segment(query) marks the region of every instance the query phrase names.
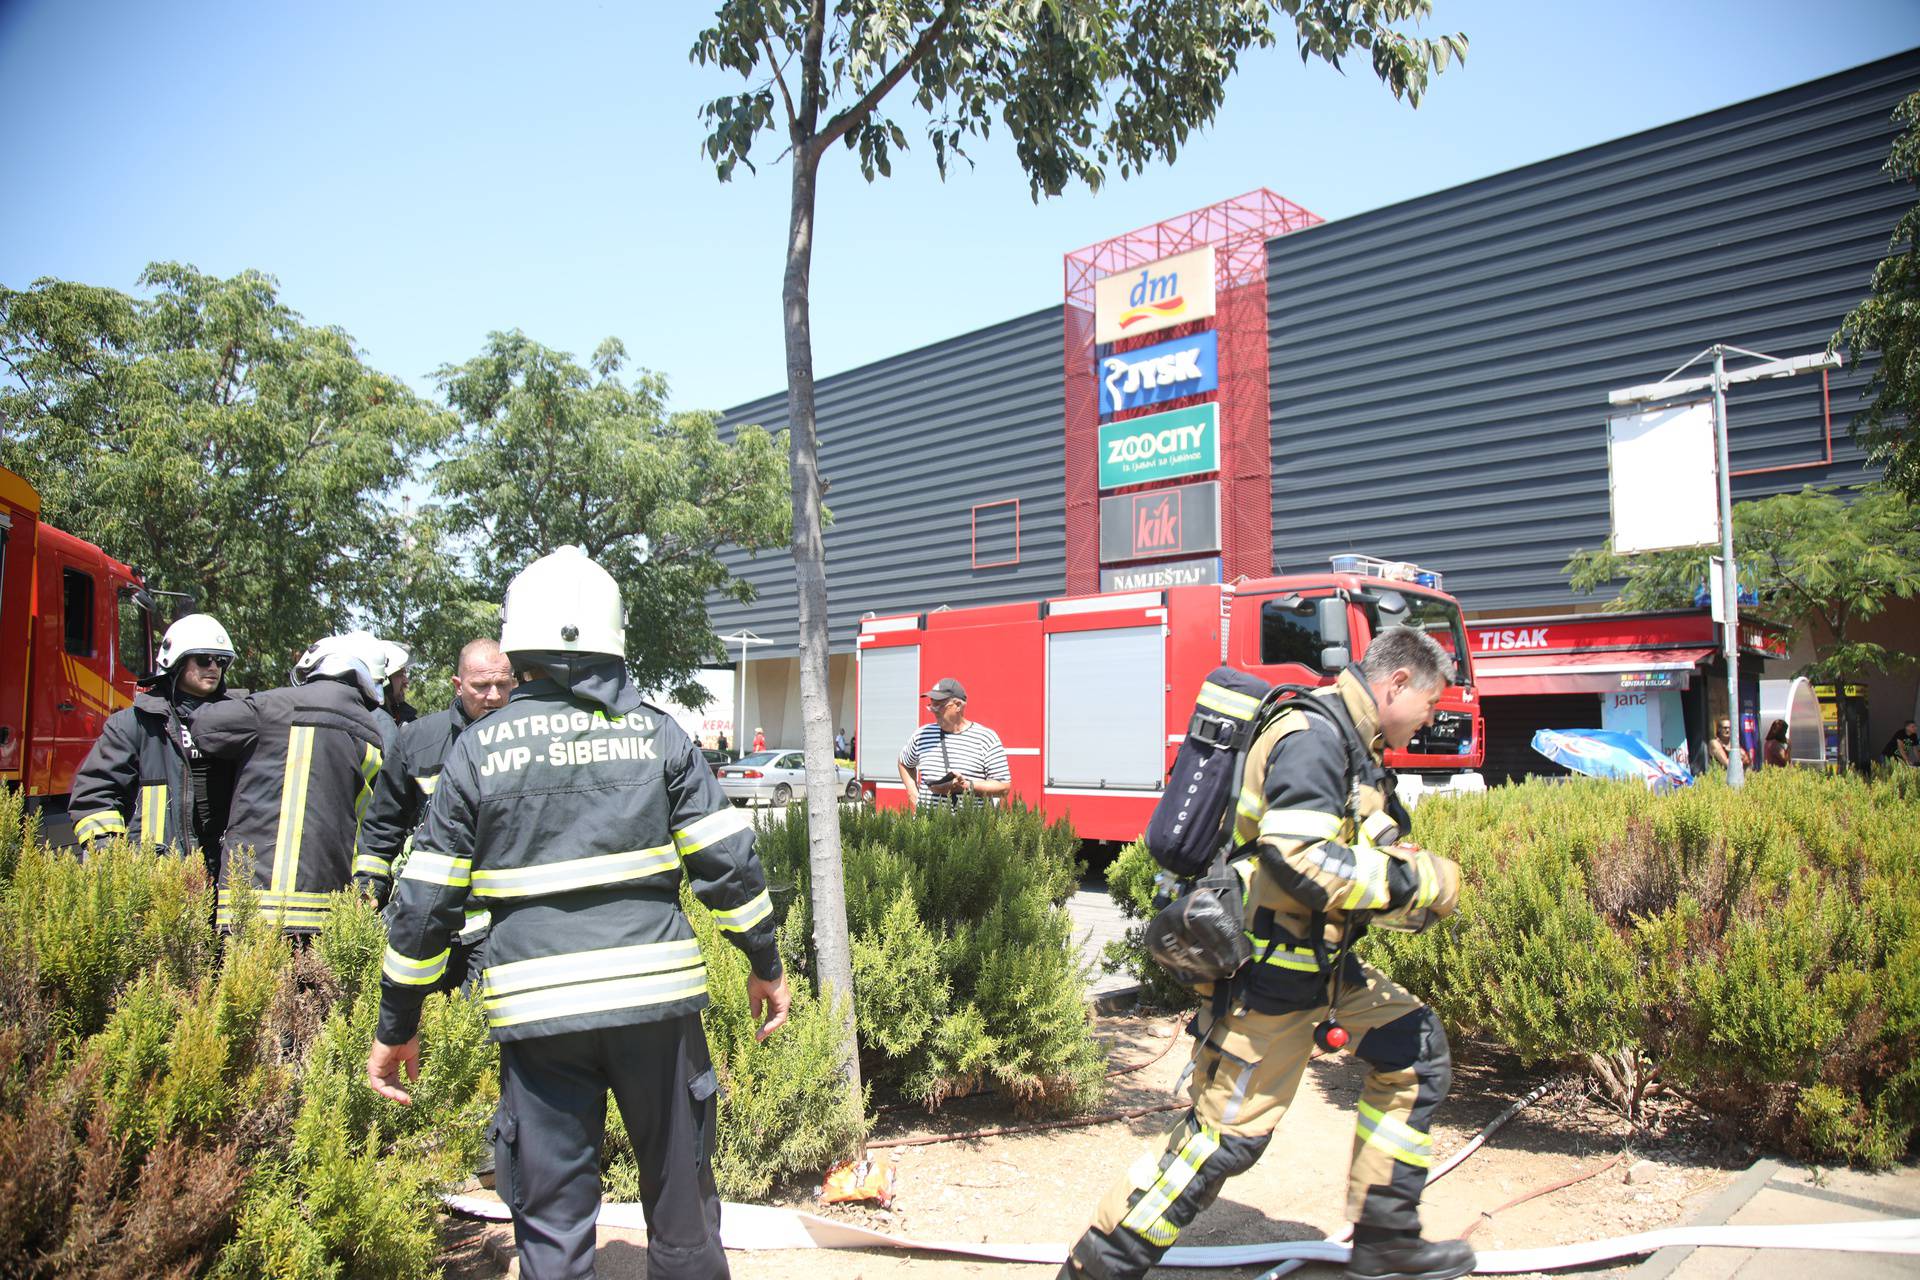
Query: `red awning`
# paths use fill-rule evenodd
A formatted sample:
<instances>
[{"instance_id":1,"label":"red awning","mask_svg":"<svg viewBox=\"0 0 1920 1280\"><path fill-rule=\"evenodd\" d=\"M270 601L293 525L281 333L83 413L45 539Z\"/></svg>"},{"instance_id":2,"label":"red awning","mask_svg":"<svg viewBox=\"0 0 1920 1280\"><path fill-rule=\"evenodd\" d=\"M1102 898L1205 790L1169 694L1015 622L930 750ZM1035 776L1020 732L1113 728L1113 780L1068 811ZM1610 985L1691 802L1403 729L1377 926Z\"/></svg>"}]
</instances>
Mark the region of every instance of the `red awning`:
<instances>
[{"instance_id":1,"label":"red awning","mask_svg":"<svg viewBox=\"0 0 1920 1280\"><path fill-rule=\"evenodd\" d=\"M1687 688L1698 665L1714 656L1715 650L1707 648L1653 648L1596 650L1555 653L1475 656L1472 664L1475 684L1482 697L1542 694L1603 693L1638 690Z\"/></svg>"}]
</instances>

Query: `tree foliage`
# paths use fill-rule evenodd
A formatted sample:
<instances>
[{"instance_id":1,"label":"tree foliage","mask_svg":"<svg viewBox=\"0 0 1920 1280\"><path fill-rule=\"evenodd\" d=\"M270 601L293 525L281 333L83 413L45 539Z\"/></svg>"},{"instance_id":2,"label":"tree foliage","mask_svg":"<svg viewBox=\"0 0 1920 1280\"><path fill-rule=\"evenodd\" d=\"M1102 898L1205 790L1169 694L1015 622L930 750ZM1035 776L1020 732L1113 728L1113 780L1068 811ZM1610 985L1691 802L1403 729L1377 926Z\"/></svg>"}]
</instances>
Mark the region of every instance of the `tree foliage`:
<instances>
[{"instance_id":1,"label":"tree foliage","mask_svg":"<svg viewBox=\"0 0 1920 1280\"><path fill-rule=\"evenodd\" d=\"M785 440L748 425L723 442L713 413L667 413L665 376L641 370L631 381L619 377L627 352L612 338L595 350L590 371L517 331L491 334L481 355L435 374L464 427L431 470L448 531L470 550L482 599L498 602L511 576L533 559L567 544L578 545L620 582L628 613L628 655L634 678L644 688L668 688L684 705L699 706L707 694L691 677L702 664L724 656L704 609L709 591L750 600L751 585L729 576L715 552L724 544L756 549L783 544L788 530L779 463Z\"/></svg>"},{"instance_id":2,"label":"tree foliage","mask_svg":"<svg viewBox=\"0 0 1920 1280\"><path fill-rule=\"evenodd\" d=\"M1887 481L1911 500L1920 501L1920 353L1920 204L1919 200L1897 221L1886 258L1874 269L1869 296L1844 320L1831 346L1847 346L1851 358L1858 364L1876 352L1880 356L1864 393L1875 398L1870 406L1852 420L1852 434L1869 447L1871 460L1883 468ZM1896 139L1884 169L1892 181L1920 189L1920 91L1914 92L1897 107L1892 118L1905 129Z\"/></svg>"},{"instance_id":3,"label":"tree foliage","mask_svg":"<svg viewBox=\"0 0 1920 1280\"><path fill-rule=\"evenodd\" d=\"M1920 594L1920 511L1885 485L1867 485L1849 501L1835 490L1812 488L1734 505L1734 555L1741 582L1758 594L1757 612L1766 618L1808 629L1816 641L1816 659L1808 674L1827 680L1851 679L1908 659L1884 645L1858 639L1855 626L1879 614L1890 601ZM1627 556L1614 554L1609 545L1597 551L1579 551L1565 568L1576 591L1593 592L1621 580L1621 592L1607 608L1639 610L1690 606L1707 581L1709 558L1718 548L1702 547Z\"/></svg>"},{"instance_id":4,"label":"tree foliage","mask_svg":"<svg viewBox=\"0 0 1920 1280\"><path fill-rule=\"evenodd\" d=\"M446 436L448 419L393 378L365 366L350 337L337 328L312 326L278 300L274 278L251 270L223 280L181 263L154 263L139 278L148 296L46 278L25 290L0 290L0 460L40 489L47 519L136 565L155 589L184 593L227 625L239 648L237 683L277 683L306 643L347 623L353 602L386 569L377 552L386 499L407 476L414 458Z\"/></svg>"},{"instance_id":5,"label":"tree foliage","mask_svg":"<svg viewBox=\"0 0 1920 1280\"><path fill-rule=\"evenodd\" d=\"M906 130L881 107L897 85L906 82L941 175L999 123L1010 139L1035 197L1058 194L1076 180L1096 190L1115 172L1124 179L1176 154L1189 135L1214 119L1242 54L1274 45L1288 28L1303 63L1316 57L1338 68L1357 48L1391 92L1417 106L1432 74L1467 54L1464 34L1423 38L1401 29L1431 15L1431 0L1153 0L1121 6L1100 0L1018 0L989 3L777 0L726 0L693 49L694 60L734 71L750 82L744 92L715 98L702 109L710 132L705 145L723 180L749 158L759 134L779 127L808 164L836 140L855 152L866 179L890 175L892 153L908 149Z\"/></svg>"}]
</instances>

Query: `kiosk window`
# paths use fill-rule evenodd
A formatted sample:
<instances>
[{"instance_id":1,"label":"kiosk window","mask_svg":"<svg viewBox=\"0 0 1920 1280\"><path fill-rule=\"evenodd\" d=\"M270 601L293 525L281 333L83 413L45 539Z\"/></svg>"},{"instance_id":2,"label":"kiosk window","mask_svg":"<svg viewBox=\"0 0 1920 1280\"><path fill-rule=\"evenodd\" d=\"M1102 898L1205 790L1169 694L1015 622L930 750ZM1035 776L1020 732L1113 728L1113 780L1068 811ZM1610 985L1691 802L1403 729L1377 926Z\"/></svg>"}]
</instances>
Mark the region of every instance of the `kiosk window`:
<instances>
[{"instance_id":1,"label":"kiosk window","mask_svg":"<svg viewBox=\"0 0 1920 1280\"><path fill-rule=\"evenodd\" d=\"M94 580L90 574L66 568L63 572L64 646L67 653L78 656L90 657L95 654L94 621Z\"/></svg>"},{"instance_id":2,"label":"kiosk window","mask_svg":"<svg viewBox=\"0 0 1920 1280\"><path fill-rule=\"evenodd\" d=\"M1316 610L1311 601L1304 602L1304 608L1290 608L1279 601L1266 601L1261 608L1261 664L1297 664L1319 672L1323 644Z\"/></svg>"}]
</instances>

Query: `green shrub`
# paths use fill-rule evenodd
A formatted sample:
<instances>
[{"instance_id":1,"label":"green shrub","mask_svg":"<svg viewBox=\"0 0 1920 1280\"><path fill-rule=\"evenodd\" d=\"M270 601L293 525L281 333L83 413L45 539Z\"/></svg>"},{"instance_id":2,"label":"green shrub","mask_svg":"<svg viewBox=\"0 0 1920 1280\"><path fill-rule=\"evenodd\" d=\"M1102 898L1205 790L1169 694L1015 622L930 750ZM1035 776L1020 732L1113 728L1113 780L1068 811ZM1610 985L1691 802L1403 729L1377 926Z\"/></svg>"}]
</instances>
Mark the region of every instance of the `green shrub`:
<instances>
[{"instance_id":1,"label":"green shrub","mask_svg":"<svg viewBox=\"0 0 1920 1280\"><path fill-rule=\"evenodd\" d=\"M865 1077L891 1086L930 1107L986 1084L1026 1106L1058 1111L1084 1107L1101 1095L1104 1065L1086 1016L1085 983L1064 904L1077 887L1077 840L1066 823L1047 824L1040 815L1016 803L1001 810L915 812L859 809L842 812L842 838L847 917L856 966L855 998ZM771 823L759 840L762 857L787 906L782 934L803 942L809 935L809 865L804 813L796 808ZM803 972L813 968L803 948L796 955Z\"/></svg>"}]
</instances>

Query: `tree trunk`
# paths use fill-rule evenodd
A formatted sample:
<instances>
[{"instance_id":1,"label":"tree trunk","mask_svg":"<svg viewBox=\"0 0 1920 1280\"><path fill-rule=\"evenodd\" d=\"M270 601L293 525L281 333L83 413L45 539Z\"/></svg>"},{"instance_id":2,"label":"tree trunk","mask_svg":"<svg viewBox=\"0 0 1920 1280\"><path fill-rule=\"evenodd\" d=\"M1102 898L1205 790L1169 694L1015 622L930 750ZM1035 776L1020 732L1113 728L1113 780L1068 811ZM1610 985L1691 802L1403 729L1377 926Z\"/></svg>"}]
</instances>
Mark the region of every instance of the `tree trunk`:
<instances>
[{"instance_id":1,"label":"tree trunk","mask_svg":"<svg viewBox=\"0 0 1920 1280\"><path fill-rule=\"evenodd\" d=\"M803 150L795 150L788 255L783 287L784 328L788 381L789 464L793 523L791 545L797 584L802 715L814 941L822 997L839 1002L844 1014L843 1051L847 1065L848 1105L857 1111L862 1101L854 1017L851 954L846 914L839 818L839 788L832 744L833 729L828 668L829 639L810 329L809 285L817 169Z\"/></svg>"}]
</instances>

